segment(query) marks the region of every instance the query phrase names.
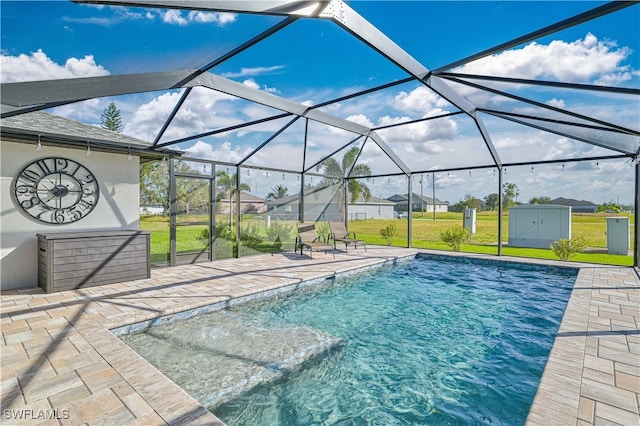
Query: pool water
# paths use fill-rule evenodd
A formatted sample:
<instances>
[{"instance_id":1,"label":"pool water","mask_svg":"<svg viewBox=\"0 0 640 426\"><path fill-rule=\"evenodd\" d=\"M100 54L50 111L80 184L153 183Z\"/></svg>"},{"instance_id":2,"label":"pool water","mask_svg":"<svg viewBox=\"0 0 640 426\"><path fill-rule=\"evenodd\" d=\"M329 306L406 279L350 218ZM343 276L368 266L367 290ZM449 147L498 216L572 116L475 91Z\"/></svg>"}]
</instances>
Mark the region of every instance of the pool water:
<instances>
[{"instance_id":1,"label":"pool water","mask_svg":"<svg viewBox=\"0 0 640 426\"><path fill-rule=\"evenodd\" d=\"M280 334L302 329L304 336L313 334L318 341L338 340L340 345L324 346L320 356L309 357L307 361L221 403L211 404L206 393L216 393L216 380L202 380L212 368L205 363L171 360L181 372L178 378L169 376L189 392L191 376L198 382L199 400L228 425L311 425L366 424L387 425L524 424L575 278L575 272L546 268L531 269L503 263L419 257L412 262L293 292L284 296L247 303L225 311L224 315L253 329L281 330ZM125 341L142 353L153 354L149 341L137 336L125 336ZM246 345L246 353L250 353L258 338L251 337L222 342L230 348ZM204 359L226 349L212 343L203 352L200 344L198 355ZM160 347L168 340L161 330L151 329ZM184 328L191 320L185 320L177 333L182 339L190 333ZM294 346L293 337L284 337L284 347ZM220 323L220 316L212 315L210 328ZM199 339L202 339L202 321L207 321L207 314L199 320ZM266 338L273 343L267 346L278 346L277 339ZM160 327L170 330L179 323Z\"/></svg>"}]
</instances>

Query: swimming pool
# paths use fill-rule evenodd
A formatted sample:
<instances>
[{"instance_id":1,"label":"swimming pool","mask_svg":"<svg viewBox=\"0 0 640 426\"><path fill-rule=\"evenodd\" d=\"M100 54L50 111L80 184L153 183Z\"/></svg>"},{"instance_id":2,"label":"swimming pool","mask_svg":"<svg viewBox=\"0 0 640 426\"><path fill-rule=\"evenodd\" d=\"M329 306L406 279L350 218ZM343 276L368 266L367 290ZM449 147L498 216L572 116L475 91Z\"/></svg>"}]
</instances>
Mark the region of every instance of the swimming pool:
<instances>
[{"instance_id":1,"label":"swimming pool","mask_svg":"<svg viewBox=\"0 0 640 426\"><path fill-rule=\"evenodd\" d=\"M574 271L545 268L529 268L497 262L486 262L419 256L413 262L308 288L274 298L247 303L222 311L151 329L145 333L123 336L124 340L229 425L364 424L524 424L530 406L576 275ZM246 367L244 375L235 373Z\"/></svg>"}]
</instances>

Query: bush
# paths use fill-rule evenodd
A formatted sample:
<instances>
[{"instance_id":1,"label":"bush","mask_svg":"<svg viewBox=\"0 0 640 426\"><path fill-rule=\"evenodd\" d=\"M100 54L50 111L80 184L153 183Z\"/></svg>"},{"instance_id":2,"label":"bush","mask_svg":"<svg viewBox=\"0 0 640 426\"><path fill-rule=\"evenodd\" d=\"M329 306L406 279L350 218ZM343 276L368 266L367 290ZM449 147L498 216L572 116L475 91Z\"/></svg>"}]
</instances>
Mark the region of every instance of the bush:
<instances>
[{"instance_id":1,"label":"bush","mask_svg":"<svg viewBox=\"0 0 640 426\"><path fill-rule=\"evenodd\" d=\"M460 251L462 243L470 239L470 235L469 231L465 228L460 226L456 226L446 230L441 233L441 239L455 251Z\"/></svg>"},{"instance_id":2,"label":"bush","mask_svg":"<svg viewBox=\"0 0 640 426\"><path fill-rule=\"evenodd\" d=\"M290 239L290 236L293 230L293 226L288 226L282 223L274 221L271 225L266 231L268 237L270 241L275 241L278 237L282 240L286 241Z\"/></svg>"},{"instance_id":3,"label":"bush","mask_svg":"<svg viewBox=\"0 0 640 426\"><path fill-rule=\"evenodd\" d=\"M554 252L559 259L565 261L576 254L581 253L584 249L585 245L585 241L582 237L578 237L574 239L561 239L554 242L550 247Z\"/></svg>"},{"instance_id":4,"label":"bush","mask_svg":"<svg viewBox=\"0 0 640 426\"><path fill-rule=\"evenodd\" d=\"M221 239L234 240L234 234L230 228L228 224L220 223L216 223L216 239ZM201 231L197 238L200 241L207 247L210 245L210 237L209 228L207 227Z\"/></svg>"},{"instance_id":5,"label":"bush","mask_svg":"<svg viewBox=\"0 0 640 426\"><path fill-rule=\"evenodd\" d=\"M396 235L397 229L395 224L388 224L388 225L379 230L381 236L387 240L388 245L391 245L394 237Z\"/></svg>"},{"instance_id":6,"label":"bush","mask_svg":"<svg viewBox=\"0 0 640 426\"><path fill-rule=\"evenodd\" d=\"M329 236L330 232L330 227L328 222L316 222L315 225L317 234L323 242Z\"/></svg>"},{"instance_id":7,"label":"bush","mask_svg":"<svg viewBox=\"0 0 640 426\"><path fill-rule=\"evenodd\" d=\"M245 245L250 248L256 248L263 242L259 235L259 228L257 224L253 224L241 228L240 241Z\"/></svg>"}]
</instances>

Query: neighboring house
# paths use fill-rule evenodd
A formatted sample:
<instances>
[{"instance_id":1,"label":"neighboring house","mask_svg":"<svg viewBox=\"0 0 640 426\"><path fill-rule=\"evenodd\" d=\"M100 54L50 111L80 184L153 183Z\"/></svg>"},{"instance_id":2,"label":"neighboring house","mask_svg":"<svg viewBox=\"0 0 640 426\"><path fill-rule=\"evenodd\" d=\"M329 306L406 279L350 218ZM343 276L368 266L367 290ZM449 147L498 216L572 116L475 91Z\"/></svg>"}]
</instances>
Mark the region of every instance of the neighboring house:
<instances>
[{"instance_id":1,"label":"neighboring house","mask_svg":"<svg viewBox=\"0 0 640 426\"><path fill-rule=\"evenodd\" d=\"M561 197L554 199L545 204L559 205L566 206L570 206L573 213L596 213L598 206L590 201L582 200L568 199Z\"/></svg>"},{"instance_id":2,"label":"neighboring house","mask_svg":"<svg viewBox=\"0 0 640 426\"><path fill-rule=\"evenodd\" d=\"M328 189L322 189L306 195L304 201L306 222L323 221L338 221L343 220L342 214L335 191ZM355 203L348 203L347 208L348 220L389 219L393 218L394 203L377 197L372 197L368 200L361 196ZM300 200L299 193L286 197L266 202L268 215L274 220L300 220Z\"/></svg>"},{"instance_id":3,"label":"neighboring house","mask_svg":"<svg viewBox=\"0 0 640 426\"><path fill-rule=\"evenodd\" d=\"M264 214L267 210L267 205L264 199L242 191L240 193L240 213L257 214ZM217 195L218 203L218 208L217 213L222 214L230 214L230 198L228 192L221 192ZM231 196L231 202L235 203L235 196Z\"/></svg>"},{"instance_id":4,"label":"neighboring house","mask_svg":"<svg viewBox=\"0 0 640 426\"><path fill-rule=\"evenodd\" d=\"M434 198L422 196L413 192L412 197L412 211L414 212L423 210L426 212L433 212L435 207L435 212L448 212L449 204L448 202L440 200L436 198L434 203ZM395 204L395 211L400 212L408 212L408 194L395 194L386 199Z\"/></svg>"},{"instance_id":5,"label":"neighboring house","mask_svg":"<svg viewBox=\"0 0 640 426\"><path fill-rule=\"evenodd\" d=\"M369 200L365 200L362 196L356 202L348 204L348 219L351 220L376 219L390 219L394 217L394 211L395 203L388 200L382 199L377 197L371 196Z\"/></svg>"},{"instance_id":6,"label":"neighboring house","mask_svg":"<svg viewBox=\"0 0 640 426\"><path fill-rule=\"evenodd\" d=\"M341 220L341 211L336 201L337 199L335 192L329 189L317 190L304 196L305 212L305 222L326 221L334 221ZM267 213L272 219L279 220L300 220L300 197L298 193L293 195L266 202L267 208Z\"/></svg>"},{"instance_id":7,"label":"neighboring house","mask_svg":"<svg viewBox=\"0 0 640 426\"><path fill-rule=\"evenodd\" d=\"M140 209L140 214L143 215L161 215L165 212L163 206L159 205L148 205L146 206L141 206Z\"/></svg>"}]
</instances>

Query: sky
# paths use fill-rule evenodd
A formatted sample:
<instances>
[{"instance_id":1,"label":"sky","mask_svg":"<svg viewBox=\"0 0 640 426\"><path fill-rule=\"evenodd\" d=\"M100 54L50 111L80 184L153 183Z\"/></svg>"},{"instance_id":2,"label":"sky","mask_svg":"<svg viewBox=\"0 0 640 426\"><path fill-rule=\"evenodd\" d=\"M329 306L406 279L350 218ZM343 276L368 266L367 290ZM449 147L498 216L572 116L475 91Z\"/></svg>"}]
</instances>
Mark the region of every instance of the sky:
<instances>
[{"instance_id":1,"label":"sky","mask_svg":"<svg viewBox=\"0 0 640 426\"><path fill-rule=\"evenodd\" d=\"M282 17L74 4L66 1L1 1L0 82L8 82L179 70L201 67L280 21ZM325 20L303 19L209 71L249 86L308 106L407 77L406 73L334 23ZM605 3L586 1L444 1L353 1L347 3L428 69L435 69ZM640 88L640 4L459 67L455 72L635 88ZM491 163L491 157L472 120L461 114L401 127L392 127L377 131L411 169L430 172L414 177L414 192L430 192L435 177L437 198L455 203L468 194L480 198L497 191L497 178L493 170L437 172L454 166L472 167ZM611 201L632 204L634 168L628 160L600 161L506 168L505 180L518 185L520 202L535 196L576 198L601 203ZM325 112L372 127L460 111L456 107L422 85L414 82L322 107ZM594 157L611 153L602 148L486 115L481 115L503 162L515 162ZM56 108L48 112L98 126L103 110L113 101L121 111L126 134L152 142L182 93L177 90L96 99ZM191 95L161 140L166 142L240 123L276 115L279 111L198 87ZM637 96L618 96L484 82L489 85L551 105L637 130L640 126L640 104ZM254 149L291 120L287 118L250 128L192 140L172 146L192 156L236 162L250 155ZM248 165L298 170L302 165L304 123L298 120L246 161ZM306 167L350 142L355 135L310 122ZM451 83L463 95L482 107L545 115L540 108ZM285 183L293 194L298 180L288 172L283 178L256 171L242 177L262 197L275 185ZM366 142L359 160L378 175L398 173L399 169L375 145ZM406 191L406 177L376 178L366 182L374 195L385 198ZM621 139L621 144L638 144L638 137ZM335 154L339 160L344 150Z\"/></svg>"}]
</instances>

